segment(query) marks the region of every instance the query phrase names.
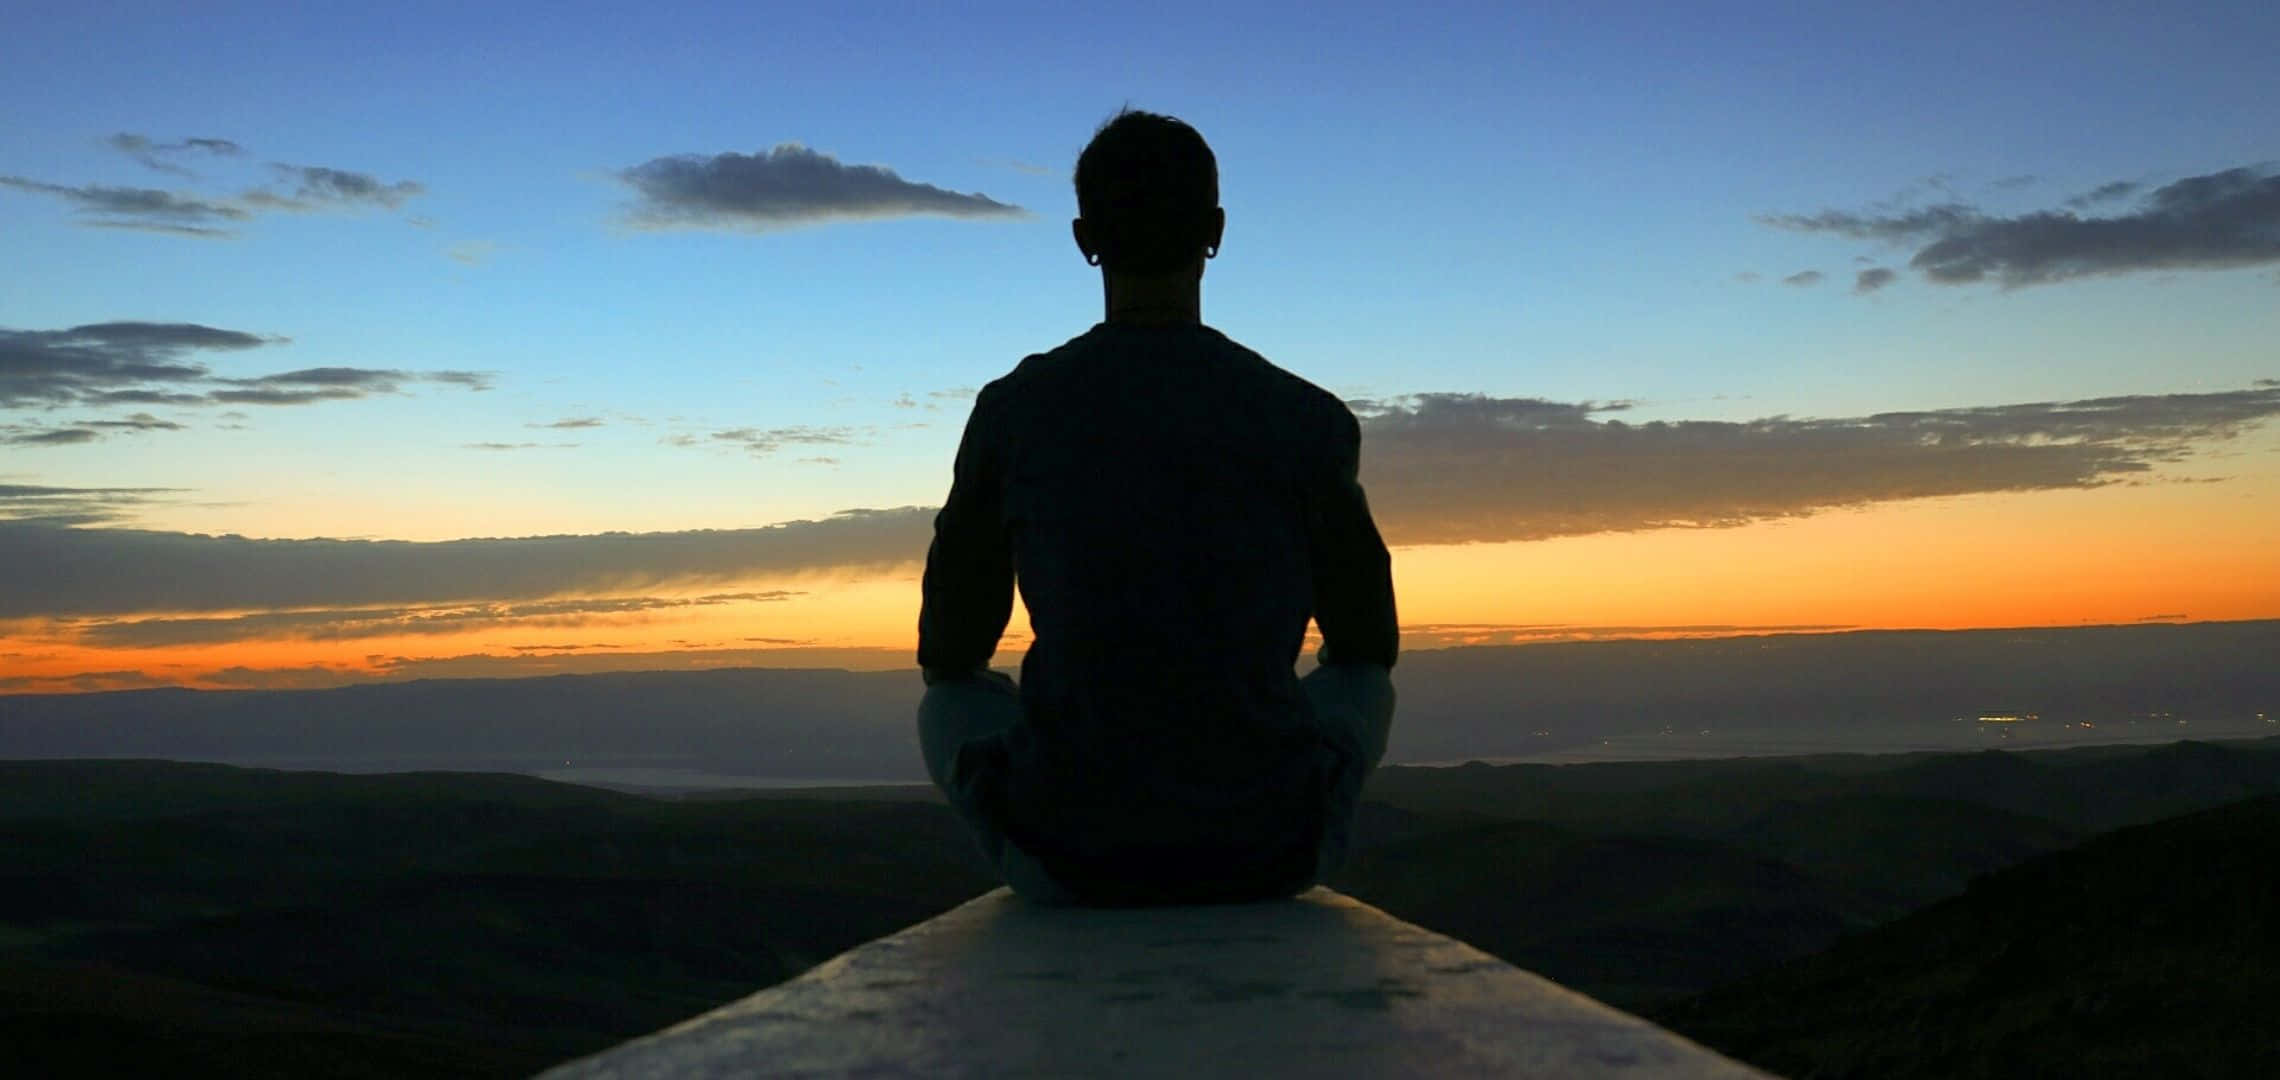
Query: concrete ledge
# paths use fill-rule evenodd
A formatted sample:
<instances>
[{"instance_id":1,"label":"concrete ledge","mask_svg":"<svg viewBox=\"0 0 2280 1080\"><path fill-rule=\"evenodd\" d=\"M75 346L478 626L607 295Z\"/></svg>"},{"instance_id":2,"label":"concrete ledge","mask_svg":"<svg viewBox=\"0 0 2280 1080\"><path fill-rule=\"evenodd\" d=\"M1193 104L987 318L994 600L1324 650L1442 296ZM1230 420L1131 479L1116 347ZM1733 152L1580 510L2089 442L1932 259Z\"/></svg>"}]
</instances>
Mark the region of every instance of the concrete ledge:
<instances>
[{"instance_id":1,"label":"concrete ledge","mask_svg":"<svg viewBox=\"0 0 2280 1080\"><path fill-rule=\"evenodd\" d=\"M1028 905L1001 888L926 922L851 950L794 979L663 1031L548 1071L547 1079L771 1076L994 1077L1260 1076L1741 1078L1765 1076L1664 1030L1328 889L1316 888L1294 900L1266 904L1123 910L1055 909Z\"/></svg>"}]
</instances>

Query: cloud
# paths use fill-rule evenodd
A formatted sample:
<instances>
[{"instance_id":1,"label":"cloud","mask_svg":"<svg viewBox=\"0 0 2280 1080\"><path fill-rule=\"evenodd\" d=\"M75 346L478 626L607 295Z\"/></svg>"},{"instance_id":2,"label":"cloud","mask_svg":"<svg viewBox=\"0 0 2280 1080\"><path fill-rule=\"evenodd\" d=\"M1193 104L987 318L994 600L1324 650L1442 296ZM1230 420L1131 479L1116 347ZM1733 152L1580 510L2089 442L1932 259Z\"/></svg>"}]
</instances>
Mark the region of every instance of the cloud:
<instances>
[{"instance_id":1,"label":"cloud","mask_svg":"<svg viewBox=\"0 0 2280 1080\"><path fill-rule=\"evenodd\" d=\"M211 221L243 221L253 215L241 207L157 189L106 186L90 184L75 187L44 182L11 175L0 175L0 187L61 198L82 213L129 216L142 219L159 218L158 224L177 229L189 224ZM114 227L150 227L153 223L146 221L110 221L96 222Z\"/></svg>"},{"instance_id":2,"label":"cloud","mask_svg":"<svg viewBox=\"0 0 2280 1080\"><path fill-rule=\"evenodd\" d=\"M1809 287L1817 284L1824 279L1824 275L1821 271L1808 269L1781 278L1782 284L1797 287Z\"/></svg>"},{"instance_id":3,"label":"cloud","mask_svg":"<svg viewBox=\"0 0 2280 1080\"><path fill-rule=\"evenodd\" d=\"M31 446L53 446L79 444L95 441L101 437L99 432L83 428L60 428L21 434L12 434L0 440L8 445Z\"/></svg>"},{"instance_id":4,"label":"cloud","mask_svg":"<svg viewBox=\"0 0 2280 1080\"><path fill-rule=\"evenodd\" d=\"M184 425L176 422L165 420L148 413L136 413L122 419L80 421L80 425L94 428L133 431L165 430L170 431L183 429Z\"/></svg>"},{"instance_id":5,"label":"cloud","mask_svg":"<svg viewBox=\"0 0 2280 1080\"><path fill-rule=\"evenodd\" d=\"M109 670L50 676L0 676L0 693L31 691L55 693L70 692L91 692L158 688L178 685L174 680L162 678L138 670Z\"/></svg>"},{"instance_id":6,"label":"cloud","mask_svg":"<svg viewBox=\"0 0 2280 1080\"><path fill-rule=\"evenodd\" d=\"M1790 624L1768 625L1736 624L1629 625L1549 624L1473 624L1403 623L1400 628L1404 650L1415 650L1473 646L1647 638L1700 638L1763 634L1825 633L1855 630L1858 626L1838 624ZM1318 640L1318 633L1310 632L1310 640Z\"/></svg>"},{"instance_id":7,"label":"cloud","mask_svg":"<svg viewBox=\"0 0 2280 1080\"><path fill-rule=\"evenodd\" d=\"M2015 190L2031 186L2039 182L2040 178L2033 174L2017 174L1999 178L1991 182L1991 186L2000 190Z\"/></svg>"},{"instance_id":8,"label":"cloud","mask_svg":"<svg viewBox=\"0 0 2280 1080\"><path fill-rule=\"evenodd\" d=\"M12 424L0 424L0 444L37 447L81 444L95 441L110 433L134 434L150 431L167 431L184 430L184 425L145 413L137 413L122 419L101 419L81 420L61 428L42 428Z\"/></svg>"},{"instance_id":9,"label":"cloud","mask_svg":"<svg viewBox=\"0 0 2280 1080\"><path fill-rule=\"evenodd\" d=\"M1976 212L1964 204L1948 203L1898 213L1875 215L1831 210L1812 215L1761 215L1757 218L1761 223L1795 231L1832 233L1852 238L1891 242L1908 240L1962 225L1974 220Z\"/></svg>"},{"instance_id":10,"label":"cloud","mask_svg":"<svg viewBox=\"0 0 2280 1080\"><path fill-rule=\"evenodd\" d=\"M244 148L231 140L216 138L188 138L172 143L158 143L140 134L120 132L105 139L106 144L152 169L184 177L196 176L194 172L161 156L199 153L211 156L236 156L242 154Z\"/></svg>"},{"instance_id":11,"label":"cloud","mask_svg":"<svg viewBox=\"0 0 2280 1080\"><path fill-rule=\"evenodd\" d=\"M92 220L79 223L87 227L149 232L197 238L227 238L237 235L232 230L209 227L138 221L108 220Z\"/></svg>"},{"instance_id":12,"label":"cloud","mask_svg":"<svg viewBox=\"0 0 2280 1080\"><path fill-rule=\"evenodd\" d=\"M2099 186L2079 195L2069 198L2063 202L2065 206L2076 209L2082 209L2101 203L2116 200L2136 192L2142 188L2142 184L2129 181L2113 181Z\"/></svg>"},{"instance_id":13,"label":"cloud","mask_svg":"<svg viewBox=\"0 0 2280 1080\"><path fill-rule=\"evenodd\" d=\"M135 510L179 489L131 487L62 487L0 482L0 528L11 522L56 527L118 523L131 518ZM0 579L7 576L5 570L0 570Z\"/></svg>"},{"instance_id":14,"label":"cloud","mask_svg":"<svg viewBox=\"0 0 2280 1080\"><path fill-rule=\"evenodd\" d=\"M1877 240L1916 247L1909 265L1934 283L1956 285L1992 281L2007 289L2087 277L2185 269L2225 269L2280 263L2280 177L2265 167L2242 167L2181 179L2139 195L2136 183L2118 180L2066 201L2063 208L2007 217L1991 215L1967 204L1951 203L1902 212L1860 214L1833 210L1811 215L1766 215L1758 220L1782 228ZM2110 217L2083 217L2076 210L2137 195L2136 208Z\"/></svg>"},{"instance_id":15,"label":"cloud","mask_svg":"<svg viewBox=\"0 0 2280 1080\"><path fill-rule=\"evenodd\" d=\"M438 370L419 374L417 377L426 381L458 386L474 391L487 391L493 387L493 373L487 372L456 370Z\"/></svg>"},{"instance_id":16,"label":"cloud","mask_svg":"<svg viewBox=\"0 0 2280 1080\"><path fill-rule=\"evenodd\" d=\"M759 429L747 427L716 431L709 435L710 441L733 443L750 453L762 456L773 453L788 445L844 445L852 443L857 434L857 429L842 427L819 428L799 426ZM694 445L696 441L690 440L676 445Z\"/></svg>"},{"instance_id":17,"label":"cloud","mask_svg":"<svg viewBox=\"0 0 2280 1080\"><path fill-rule=\"evenodd\" d=\"M1394 544L1493 542L1645 529L1728 527L1871 503L1949 495L2094 487L2147 474L2159 465L2185 460L2203 443L2228 439L2280 414L2280 386L2226 392L2125 397L1889 413L1854 418L1623 422L1607 406L1453 394L1421 394L1385 402L1354 402L1364 433L1363 476L1381 531Z\"/></svg>"},{"instance_id":18,"label":"cloud","mask_svg":"<svg viewBox=\"0 0 2280 1080\"><path fill-rule=\"evenodd\" d=\"M263 213L305 213L373 208L395 209L427 189L413 179L385 182L367 173L323 166L271 163L269 168L285 192L264 185L227 196L97 184L68 185L11 175L0 176L0 187L57 198L74 206L87 226L204 238L234 236L228 225L250 220ZM106 138L106 144L152 169L188 179L199 175L179 162L183 156L238 157L244 148L230 139L192 138L161 144L141 134L121 132Z\"/></svg>"},{"instance_id":19,"label":"cloud","mask_svg":"<svg viewBox=\"0 0 2280 1080\"><path fill-rule=\"evenodd\" d=\"M199 351L239 351L286 343L289 339L186 323L112 322L45 331L0 329L0 408L51 407L61 405L168 405L233 404L294 405L399 392L404 383L431 382L482 390L490 386L488 373L463 371L416 372L345 367L315 367L253 377L222 377L189 356ZM165 422L135 424L130 420L99 423L149 430L163 430Z\"/></svg>"},{"instance_id":20,"label":"cloud","mask_svg":"<svg viewBox=\"0 0 2280 1080\"><path fill-rule=\"evenodd\" d=\"M164 612L269 611L329 607L374 607L538 600L578 594L611 594L739 581L757 577L881 571L921 561L931 538L932 507L845 510L828 518L747 529L472 539L435 542L322 539L254 539L117 528L60 529L58 521L0 521L0 618Z\"/></svg>"},{"instance_id":21,"label":"cloud","mask_svg":"<svg viewBox=\"0 0 2280 1080\"><path fill-rule=\"evenodd\" d=\"M2089 488L2139 478L2280 415L2280 385L2239 390L1970 407L1825 419L1775 416L1745 421L1623 421L1627 403L1571 402L1429 393L1353 404L1363 428L1363 477L1380 530L1395 546L1495 542L1663 528L1721 528L1892 501L1954 495ZM68 529L37 511L0 525L0 618L432 607L635 594L810 574L869 574L909 568L924 559L935 509L906 505L748 529L477 539L431 542L207 536L113 527Z\"/></svg>"},{"instance_id":22,"label":"cloud","mask_svg":"<svg viewBox=\"0 0 2280 1080\"><path fill-rule=\"evenodd\" d=\"M1897 280L1897 272L1884 267L1873 267L1858 272L1854 289L1855 294L1865 294L1874 292Z\"/></svg>"},{"instance_id":23,"label":"cloud","mask_svg":"<svg viewBox=\"0 0 2280 1080\"><path fill-rule=\"evenodd\" d=\"M370 207L394 209L409 199L425 193L424 184L408 180L386 184L370 174L334 168L273 163L270 167L295 186L292 195L280 195L265 189L249 190L242 198L245 203L267 210L300 213Z\"/></svg>"},{"instance_id":24,"label":"cloud","mask_svg":"<svg viewBox=\"0 0 2280 1080\"><path fill-rule=\"evenodd\" d=\"M960 193L906 179L881 166L843 164L831 156L791 142L759 154L682 155L658 158L618 173L641 197L630 215L633 225L652 228L737 228L762 230L823 222L929 215L969 218L1022 218L1028 211L977 193Z\"/></svg>"},{"instance_id":25,"label":"cloud","mask_svg":"<svg viewBox=\"0 0 2280 1080\"><path fill-rule=\"evenodd\" d=\"M565 418L547 423L537 423L525 424L526 427L542 429L559 429L564 430L597 428L605 426L605 422L601 417L586 416Z\"/></svg>"},{"instance_id":26,"label":"cloud","mask_svg":"<svg viewBox=\"0 0 2280 1080\"><path fill-rule=\"evenodd\" d=\"M0 329L0 408L99 401L104 393L124 391L146 383L192 382L208 378L206 367L182 358L190 352L211 350L238 351L278 343L281 339L187 323L109 322L48 331Z\"/></svg>"},{"instance_id":27,"label":"cloud","mask_svg":"<svg viewBox=\"0 0 2280 1080\"><path fill-rule=\"evenodd\" d=\"M1739 283L1748 284L1756 283L1762 279L1762 275L1754 271L1741 271L1733 274L1733 280Z\"/></svg>"},{"instance_id":28,"label":"cloud","mask_svg":"<svg viewBox=\"0 0 2280 1080\"><path fill-rule=\"evenodd\" d=\"M337 641L387 637L436 635L505 628L524 630L627 624L653 612L735 604L778 602L805 594L793 589L686 596L621 596L523 602L352 609L279 611L220 617L164 617L133 619L61 620L45 631L79 646L99 648L143 648L230 643L253 640Z\"/></svg>"}]
</instances>

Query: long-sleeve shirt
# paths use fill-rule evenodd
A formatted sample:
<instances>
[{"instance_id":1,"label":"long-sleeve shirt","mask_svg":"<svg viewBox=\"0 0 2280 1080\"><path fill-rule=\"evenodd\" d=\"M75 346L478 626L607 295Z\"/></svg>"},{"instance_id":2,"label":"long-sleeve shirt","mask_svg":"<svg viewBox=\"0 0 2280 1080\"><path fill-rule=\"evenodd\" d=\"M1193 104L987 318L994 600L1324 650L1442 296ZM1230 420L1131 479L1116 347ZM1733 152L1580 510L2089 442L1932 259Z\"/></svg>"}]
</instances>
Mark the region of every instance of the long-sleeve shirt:
<instances>
[{"instance_id":1,"label":"long-sleeve shirt","mask_svg":"<svg viewBox=\"0 0 2280 1080\"><path fill-rule=\"evenodd\" d=\"M1293 670L1310 616L1322 628L1326 663L1394 665L1399 645L1389 560L1358 480L1360 433L1354 414L1336 397L1205 326L1102 324L1050 352L1031 356L978 393L957 454L951 491L937 518L923 583L918 659L929 680L961 676L987 665L1007 622L1017 581L1035 638L1022 664L1023 723L975 756L976 783L1015 842L1077 860L1153 846L1266 842L1236 835L1247 815L1268 823L1279 811L1267 807L1311 782L1296 774L1320 740Z\"/></svg>"}]
</instances>

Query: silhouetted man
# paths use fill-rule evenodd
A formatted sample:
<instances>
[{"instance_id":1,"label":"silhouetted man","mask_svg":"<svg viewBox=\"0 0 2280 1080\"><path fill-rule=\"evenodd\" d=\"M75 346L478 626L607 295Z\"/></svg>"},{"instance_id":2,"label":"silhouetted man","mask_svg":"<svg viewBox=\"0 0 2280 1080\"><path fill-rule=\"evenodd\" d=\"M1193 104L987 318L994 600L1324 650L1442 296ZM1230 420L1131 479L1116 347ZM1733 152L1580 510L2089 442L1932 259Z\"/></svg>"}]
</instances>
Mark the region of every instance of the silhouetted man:
<instances>
[{"instance_id":1,"label":"silhouetted man","mask_svg":"<svg viewBox=\"0 0 2280 1080\"><path fill-rule=\"evenodd\" d=\"M1016 892L1041 903L1132 904L1233 901L1292 895L1342 862L1361 783L1383 755L1395 697L1390 675L1399 644L1388 555L1358 485L1359 423L1338 397L1274 365L1200 322L1201 277L1223 234L1215 157L1197 131L1176 119L1127 109L1100 128L1077 162L1075 245L1103 273L1105 320L1051 352L1030 356L977 394L924 571L918 659L928 686L917 719L928 770ZM1008 619L1017 578L1034 634L1018 683L986 668ZM1301 680L1293 670L1310 616L1324 634L1319 668Z\"/></svg>"}]
</instances>

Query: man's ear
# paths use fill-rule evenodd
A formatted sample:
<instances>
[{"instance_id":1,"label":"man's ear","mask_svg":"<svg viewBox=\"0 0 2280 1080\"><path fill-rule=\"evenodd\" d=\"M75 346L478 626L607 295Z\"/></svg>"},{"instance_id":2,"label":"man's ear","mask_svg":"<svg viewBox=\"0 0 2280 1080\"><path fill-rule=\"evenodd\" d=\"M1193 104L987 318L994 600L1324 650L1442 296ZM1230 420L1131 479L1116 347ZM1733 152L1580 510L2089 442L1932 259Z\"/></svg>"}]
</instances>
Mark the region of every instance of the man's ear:
<instances>
[{"instance_id":1,"label":"man's ear","mask_svg":"<svg viewBox=\"0 0 2280 1080\"><path fill-rule=\"evenodd\" d=\"M1221 245L1226 221L1224 208L1216 207L1212 210L1208 236L1207 248L1214 255Z\"/></svg>"},{"instance_id":2,"label":"man's ear","mask_svg":"<svg viewBox=\"0 0 2280 1080\"><path fill-rule=\"evenodd\" d=\"M1071 220L1072 236L1077 247L1088 263L1094 263L1096 259L1095 249L1092 242L1088 223L1080 217Z\"/></svg>"}]
</instances>

